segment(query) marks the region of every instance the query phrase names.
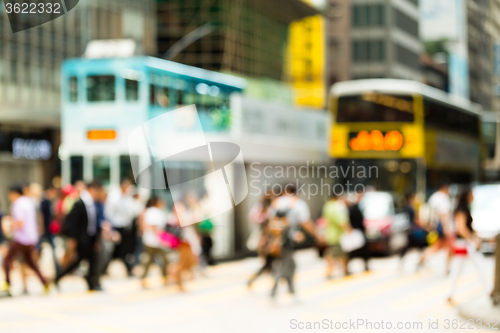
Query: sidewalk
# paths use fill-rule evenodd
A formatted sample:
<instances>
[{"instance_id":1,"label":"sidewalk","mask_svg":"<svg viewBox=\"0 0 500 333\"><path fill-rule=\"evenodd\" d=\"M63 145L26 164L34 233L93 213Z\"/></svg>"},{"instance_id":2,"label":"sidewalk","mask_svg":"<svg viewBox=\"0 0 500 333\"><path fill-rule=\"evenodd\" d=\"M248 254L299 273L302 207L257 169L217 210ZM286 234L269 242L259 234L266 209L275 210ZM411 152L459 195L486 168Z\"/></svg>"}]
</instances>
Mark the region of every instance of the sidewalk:
<instances>
[{"instance_id":1,"label":"sidewalk","mask_svg":"<svg viewBox=\"0 0 500 333\"><path fill-rule=\"evenodd\" d=\"M486 296L482 296L484 297L477 298L459 307L459 315L466 319L472 319L476 320L479 319L484 321L487 320L491 321L494 320L498 320L500 317L500 306L493 306L490 298Z\"/></svg>"}]
</instances>

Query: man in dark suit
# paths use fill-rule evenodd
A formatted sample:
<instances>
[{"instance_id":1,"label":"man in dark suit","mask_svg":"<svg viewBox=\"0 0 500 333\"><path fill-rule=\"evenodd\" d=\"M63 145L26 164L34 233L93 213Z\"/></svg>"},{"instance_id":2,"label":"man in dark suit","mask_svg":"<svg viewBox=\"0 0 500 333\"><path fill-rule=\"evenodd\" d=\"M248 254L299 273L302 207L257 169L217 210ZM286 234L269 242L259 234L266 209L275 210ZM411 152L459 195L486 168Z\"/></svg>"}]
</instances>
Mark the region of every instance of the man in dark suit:
<instances>
[{"instance_id":1,"label":"man in dark suit","mask_svg":"<svg viewBox=\"0 0 500 333\"><path fill-rule=\"evenodd\" d=\"M103 213L101 200L103 196L103 188L101 184L97 182L93 182L87 185L87 190L80 193L80 198L74 205L71 210L65 218L63 227L66 231L68 237L75 239L77 242L77 260L56 276L55 282L57 286L60 279L77 268L82 260L87 260L89 267L88 274L86 278L89 290L102 290L99 283L98 255L98 251L101 229L101 224L103 217Z\"/></svg>"}]
</instances>

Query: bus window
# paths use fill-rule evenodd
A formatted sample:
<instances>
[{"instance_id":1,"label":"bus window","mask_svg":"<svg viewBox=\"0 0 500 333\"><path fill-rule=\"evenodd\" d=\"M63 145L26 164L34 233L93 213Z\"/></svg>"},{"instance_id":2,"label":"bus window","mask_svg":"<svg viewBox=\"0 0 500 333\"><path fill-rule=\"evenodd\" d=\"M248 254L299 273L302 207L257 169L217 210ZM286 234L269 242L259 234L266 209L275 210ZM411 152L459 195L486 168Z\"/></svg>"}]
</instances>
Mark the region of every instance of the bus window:
<instances>
[{"instance_id":1,"label":"bus window","mask_svg":"<svg viewBox=\"0 0 500 333\"><path fill-rule=\"evenodd\" d=\"M429 126L441 129L450 130L467 134L477 137L479 133L479 122L478 117L461 111L452 107L425 97L424 102L424 106L425 122L426 126Z\"/></svg>"},{"instance_id":2,"label":"bus window","mask_svg":"<svg viewBox=\"0 0 500 333\"><path fill-rule=\"evenodd\" d=\"M79 180L83 180L83 171L84 165L83 167L84 160L83 156L71 156L70 159L70 180L71 184L73 184L77 181Z\"/></svg>"},{"instance_id":3,"label":"bus window","mask_svg":"<svg viewBox=\"0 0 500 333\"><path fill-rule=\"evenodd\" d=\"M150 104L153 106L158 106L163 108L167 108L170 104L168 92L169 94L169 92L168 88L164 87L159 87L154 85L150 85Z\"/></svg>"},{"instance_id":4,"label":"bus window","mask_svg":"<svg viewBox=\"0 0 500 333\"><path fill-rule=\"evenodd\" d=\"M104 185L109 185L110 181L110 157L108 156L94 156L93 159L92 167L93 171L93 179L100 182Z\"/></svg>"},{"instance_id":5,"label":"bus window","mask_svg":"<svg viewBox=\"0 0 500 333\"><path fill-rule=\"evenodd\" d=\"M70 102L77 102L78 98L78 81L76 76L71 76L73 77L69 77L69 98Z\"/></svg>"},{"instance_id":6,"label":"bus window","mask_svg":"<svg viewBox=\"0 0 500 333\"><path fill-rule=\"evenodd\" d=\"M133 182L135 182L134 177L132 166L138 166L139 157L134 155L133 156L125 155L121 155L119 158L119 164L120 180L127 179L128 179Z\"/></svg>"},{"instance_id":7,"label":"bus window","mask_svg":"<svg viewBox=\"0 0 500 333\"><path fill-rule=\"evenodd\" d=\"M99 76L87 76L87 100L90 102L99 102L114 101L116 93L115 80L115 76L109 75L103 75Z\"/></svg>"},{"instance_id":8,"label":"bus window","mask_svg":"<svg viewBox=\"0 0 500 333\"><path fill-rule=\"evenodd\" d=\"M135 80L125 79L125 91L126 101L137 101L139 98L139 82Z\"/></svg>"},{"instance_id":9,"label":"bus window","mask_svg":"<svg viewBox=\"0 0 500 333\"><path fill-rule=\"evenodd\" d=\"M497 138L497 123L495 122L482 122L481 125L481 130L483 142L487 154L487 158L492 159L495 157L496 144Z\"/></svg>"},{"instance_id":10,"label":"bus window","mask_svg":"<svg viewBox=\"0 0 500 333\"><path fill-rule=\"evenodd\" d=\"M350 122L414 122L413 98L405 96L395 96L384 94L368 92L359 96L352 96L340 97L338 101L337 123Z\"/></svg>"}]
</instances>

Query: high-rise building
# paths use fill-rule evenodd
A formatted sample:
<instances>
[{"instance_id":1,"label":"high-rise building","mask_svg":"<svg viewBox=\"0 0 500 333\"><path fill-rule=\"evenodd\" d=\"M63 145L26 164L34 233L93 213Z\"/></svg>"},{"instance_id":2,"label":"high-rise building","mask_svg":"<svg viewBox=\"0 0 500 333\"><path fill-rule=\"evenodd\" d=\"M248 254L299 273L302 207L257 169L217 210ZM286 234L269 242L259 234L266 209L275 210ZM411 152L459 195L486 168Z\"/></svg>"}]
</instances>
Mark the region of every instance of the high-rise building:
<instances>
[{"instance_id":1,"label":"high-rise building","mask_svg":"<svg viewBox=\"0 0 500 333\"><path fill-rule=\"evenodd\" d=\"M9 179L0 179L1 191L12 182L35 181L46 184L59 173L59 162L57 156L59 144L60 104L60 67L64 59L82 56L88 41L95 39L135 38L141 53L155 54L155 0L80 0L76 7L63 16L42 25L16 33L12 32L3 2L0 0L0 157L4 162L0 168L0 177L9 177ZM31 14L19 14L19 22L26 22L26 26L30 26L31 20L39 20L38 16Z\"/></svg>"},{"instance_id":2,"label":"high-rise building","mask_svg":"<svg viewBox=\"0 0 500 333\"><path fill-rule=\"evenodd\" d=\"M385 0L350 0L351 23L350 31L352 47L351 77L355 79L366 78L394 78L420 80L421 76L419 59L422 49L422 45L419 35L419 7L418 0L399 0L395 1Z\"/></svg>"},{"instance_id":3,"label":"high-rise building","mask_svg":"<svg viewBox=\"0 0 500 333\"><path fill-rule=\"evenodd\" d=\"M493 67L492 62L492 48L491 29L487 29L490 16L490 5L494 0L479 0L475 1L466 1L467 19L467 40L469 71L470 100L479 104L486 110L490 110L492 105L492 71Z\"/></svg>"},{"instance_id":4,"label":"high-rise building","mask_svg":"<svg viewBox=\"0 0 500 333\"><path fill-rule=\"evenodd\" d=\"M229 72L255 78L268 78L276 80L285 80L285 48L287 41L289 24L293 21L318 13L315 9L300 0L216 0L212 1L194 0L157 0L157 13L158 53L161 57L185 36L189 40L177 55L172 56L170 60L210 70ZM194 38L190 40L189 34L205 25L199 32L206 30L206 34L202 33L198 39Z\"/></svg>"},{"instance_id":5,"label":"high-rise building","mask_svg":"<svg viewBox=\"0 0 500 333\"><path fill-rule=\"evenodd\" d=\"M329 86L337 82L351 79L351 64L352 60L351 53L351 41L350 37L351 23L351 8L348 0L328 0L325 15L327 22L326 32L327 54L327 81Z\"/></svg>"},{"instance_id":6,"label":"high-rise building","mask_svg":"<svg viewBox=\"0 0 500 333\"><path fill-rule=\"evenodd\" d=\"M500 0L492 0L489 12L489 24L488 24L491 35L493 45L492 46L492 81L493 85L492 94L492 100L491 111L500 111Z\"/></svg>"}]
</instances>

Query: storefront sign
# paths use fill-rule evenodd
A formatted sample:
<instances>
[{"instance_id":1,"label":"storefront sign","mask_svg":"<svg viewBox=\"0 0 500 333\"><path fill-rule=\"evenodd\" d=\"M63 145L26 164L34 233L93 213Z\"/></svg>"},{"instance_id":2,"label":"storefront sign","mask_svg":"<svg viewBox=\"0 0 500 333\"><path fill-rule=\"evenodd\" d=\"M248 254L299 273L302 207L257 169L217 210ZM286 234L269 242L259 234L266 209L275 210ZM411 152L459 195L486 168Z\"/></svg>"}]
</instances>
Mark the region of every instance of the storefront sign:
<instances>
[{"instance_id":1,"label":"storefront sign","mask_svg":"<svg viewBox=\"0 0 500 333\"><path fill-rule=\"evenodd\" d=\"M40 159L45 160L49 160L52 154L52 150L51 143L47 140L41 140L27 139L15 138L12 142L12 150L14 159L25 158L31 160L36 160Z\"/></svg>"}]
</instances>

